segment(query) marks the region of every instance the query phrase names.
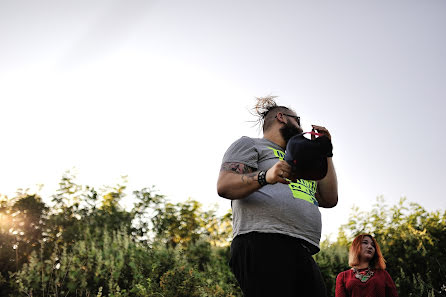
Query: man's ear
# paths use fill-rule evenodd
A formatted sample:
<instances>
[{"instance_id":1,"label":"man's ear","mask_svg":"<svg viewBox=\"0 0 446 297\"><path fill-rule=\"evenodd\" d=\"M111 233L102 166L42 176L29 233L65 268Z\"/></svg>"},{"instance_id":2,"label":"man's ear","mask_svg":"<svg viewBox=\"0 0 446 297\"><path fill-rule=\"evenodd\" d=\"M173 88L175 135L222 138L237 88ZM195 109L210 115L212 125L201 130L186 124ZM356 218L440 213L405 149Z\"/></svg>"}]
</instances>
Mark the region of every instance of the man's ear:
<instances>
[{"instance_id":1,"label":"man's ear","mask_svg":"<svg viewBox=\"0 0 446 297\"><path fill-rule=\"evenodd\" d=\"M281 123L286 124L285 118L282 112L278 112L276 115L276 119Z\"/></svg>"}]
</instances>

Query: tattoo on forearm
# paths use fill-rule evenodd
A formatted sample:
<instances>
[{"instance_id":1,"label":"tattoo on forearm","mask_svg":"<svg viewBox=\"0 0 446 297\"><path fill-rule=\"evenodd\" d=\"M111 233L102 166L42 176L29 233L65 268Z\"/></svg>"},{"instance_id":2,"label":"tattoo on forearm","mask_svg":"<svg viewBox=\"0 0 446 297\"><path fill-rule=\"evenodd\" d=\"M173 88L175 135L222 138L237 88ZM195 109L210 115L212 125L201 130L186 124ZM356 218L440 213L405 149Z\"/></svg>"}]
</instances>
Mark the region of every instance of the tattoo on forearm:
<instances>
[{"instance_id":1,"label":"tattoo on forearm","mask_svg":"<svg viewBox=\"0 0 446 297\"><path fill-rule=\"evenodd\" d=\"M251 184L251 182L256 181L257 181L257 179L258 173L254 172L255 173L252 173L241 175L241 179L243 183L247 184Z\"/></svg>"},{"instance_id":2,"label":"tattoo on forearm","mask_svg":"<svg viewBox=\"0 0 446 297\"><path fill-rule=\"evenodd\" d=\"M255 170L254 169L242 163L238 163L232 162L234 163L223 163L221 167L221 171L232 171L239 174L244 174L251 173Z\"/></svg>"},{"instance_id":3,"label":"tattoo on forearm","mask_svg":"<svg viewBox=\"0 0 446 297\"><path fill-rule=\"evenodd\" d=\"M232 163L226 163L222 164L221 171L231 171L236 173L239 174L241 179L244 184L250 184L254 181L257 181L257 178L258 174L253 168L241 163L238 163L234 162Z\"/></svg>"}]
</instances>

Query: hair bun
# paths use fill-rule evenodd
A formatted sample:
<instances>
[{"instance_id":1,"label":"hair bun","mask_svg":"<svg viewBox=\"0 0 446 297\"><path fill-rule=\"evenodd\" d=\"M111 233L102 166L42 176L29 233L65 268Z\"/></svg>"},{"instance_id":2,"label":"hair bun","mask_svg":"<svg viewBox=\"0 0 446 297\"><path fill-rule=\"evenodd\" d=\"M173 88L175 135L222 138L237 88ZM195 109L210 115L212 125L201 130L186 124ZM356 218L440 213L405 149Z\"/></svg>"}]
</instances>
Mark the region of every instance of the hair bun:
<instances>
[{"instance_id":1,"label":"hair bun","mask_svg":"<svg viewBox=\"0 0 446 297\"><path fill-rule=\"evenodd\" d=\"M262 118L264 118L269 111L274 108L277 107L277 103L275 102L275 98L277 98L277 96L267 96L263 97L256 97L257 102L256 103L254 107L254 112Z\"/></svg>"}]
</instances>

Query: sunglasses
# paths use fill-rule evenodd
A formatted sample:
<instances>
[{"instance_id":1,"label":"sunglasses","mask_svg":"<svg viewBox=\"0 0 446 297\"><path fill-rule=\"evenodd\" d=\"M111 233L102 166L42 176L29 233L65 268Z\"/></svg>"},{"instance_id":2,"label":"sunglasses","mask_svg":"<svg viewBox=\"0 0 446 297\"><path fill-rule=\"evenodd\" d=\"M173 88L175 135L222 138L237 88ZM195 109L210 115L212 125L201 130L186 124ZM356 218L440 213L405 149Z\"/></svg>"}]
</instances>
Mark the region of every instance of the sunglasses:
<instances>
[{"instance_id":1,"label":"sunglasses","mask_svg":"<svg viewBox=\"0 0 446 297\"><path fill-rule=\"evenodd\" d=\"M298 116L293 115L289 114L283 114L283 115L294 118L300 127L300 117Z\"/></svg>"}]
</instances>

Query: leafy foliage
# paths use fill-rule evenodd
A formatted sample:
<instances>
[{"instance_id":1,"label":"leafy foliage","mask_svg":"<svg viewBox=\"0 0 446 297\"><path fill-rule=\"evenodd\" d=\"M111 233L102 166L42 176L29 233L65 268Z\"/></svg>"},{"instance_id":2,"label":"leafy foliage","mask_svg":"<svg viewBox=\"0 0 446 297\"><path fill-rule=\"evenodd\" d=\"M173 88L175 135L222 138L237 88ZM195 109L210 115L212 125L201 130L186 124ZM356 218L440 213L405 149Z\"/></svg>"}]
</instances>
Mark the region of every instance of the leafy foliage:
<instances>
[{"instance_id":1,"label":"leafy foliage","mask_svg":"<svg viewBox=\"0 0 446 297\"><path fill-rule=\"evenodd\" d=\"M190 199L184 202L173 204L162 195L157 194L152 187L133 192L135 202L132 210L126 210L119 205L125 194L125 184L106 188L100 192L90 187L76 184L74 175L68 172L62 177L59 190L52 198L52 207L46 206L38 195L20 192L14 199L0 198L1 241L0 246L2 268L0 276L0 296L242 296L228 265L229 257L228 241L218 241L231 233L229 213L219 218L214 210L203 211L199 202Z\"/></svg>"},{"instance_id":2,"label":"leafy foliage","mask_svg":"<svg viewBox=\"0 0 446 297\"><path fill-rule=\"evenodd\" d=\"M166 197L157 193L153 187L133 192L133 207L128 210L119 205L126 194L125 177L121 184L99 190L76 184L75 177L70 171L62 177L59 188L48 206L37 194L20 191L12 199L0 195L0 296L238 296L242 295L229 267L232 216L230 212L218 217L215 209L203 210L200 203L191 199L176 203L169 202ZM446 296L446 212L428 212L419 205L402 199L397 205L388 207L380 196L370 212L354 208L347 223L341 227L336 242L325 241L321 243L321 251L314 256L324 277L328 291L333 297L337 274L348 268L348 247L354 236L360 233L369 233L375 236L387 261L387 269L395 282L400 296L435 297Z\"/></svg>"}]
</instances>

